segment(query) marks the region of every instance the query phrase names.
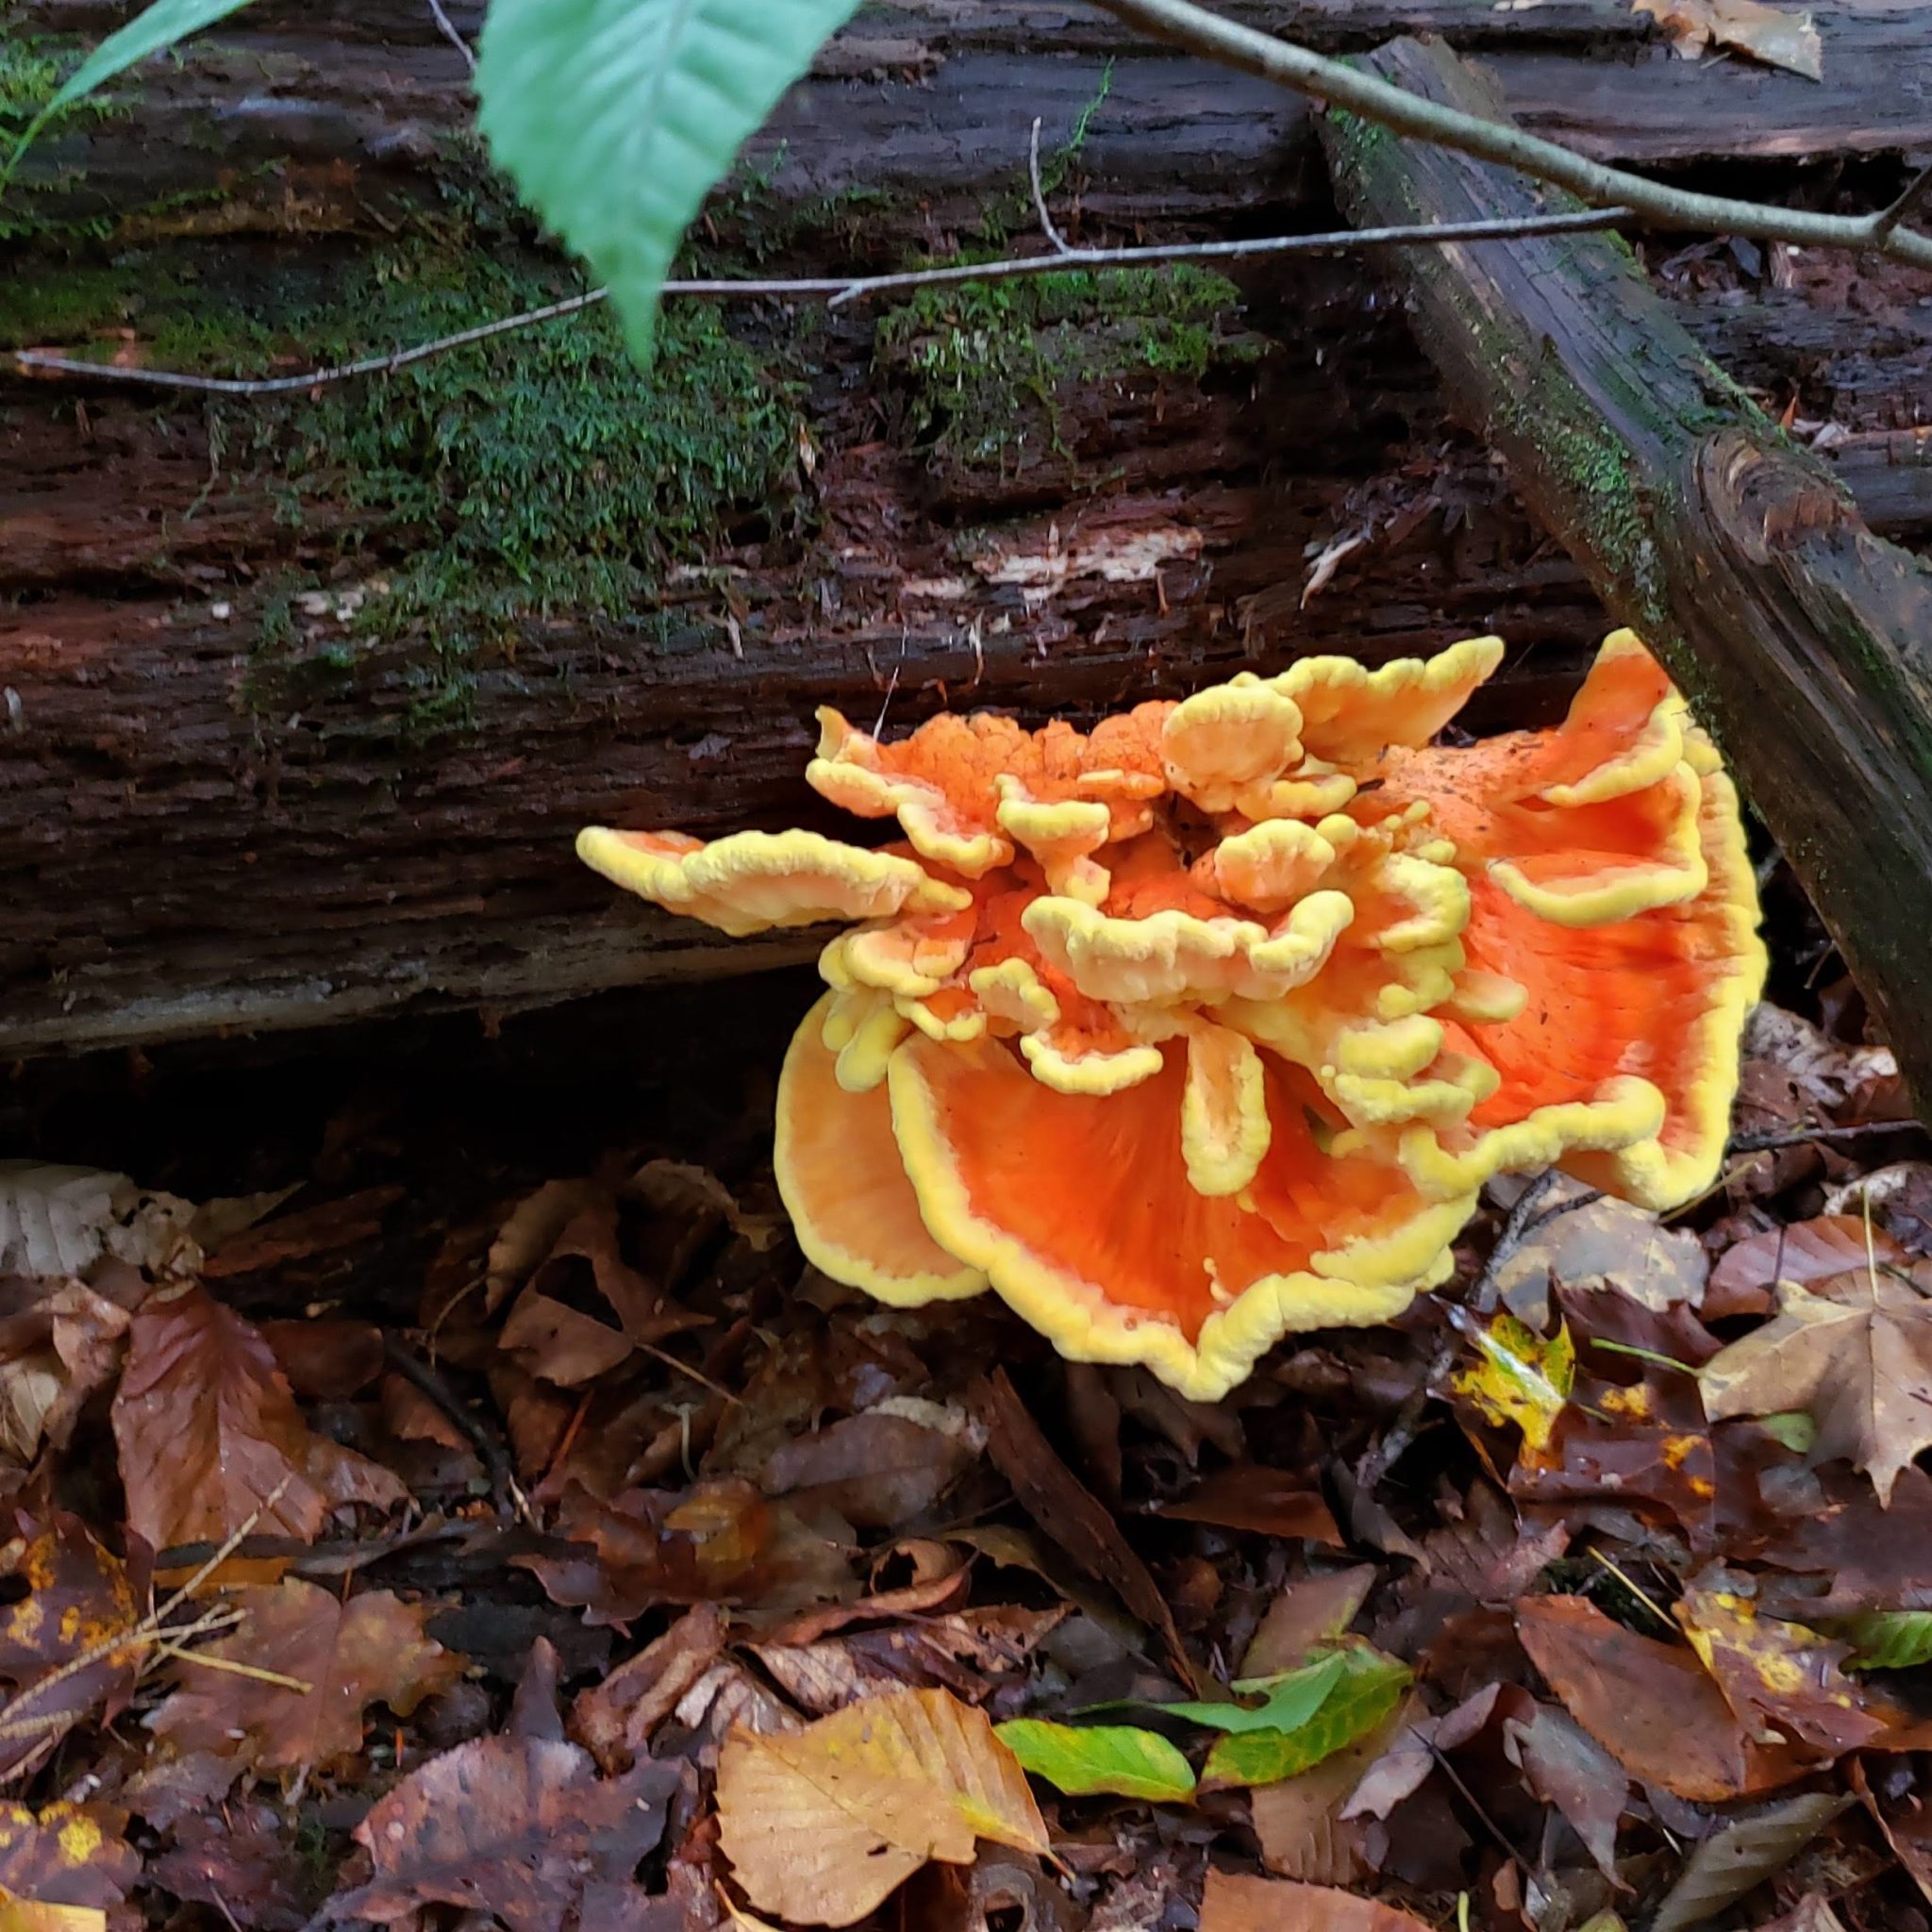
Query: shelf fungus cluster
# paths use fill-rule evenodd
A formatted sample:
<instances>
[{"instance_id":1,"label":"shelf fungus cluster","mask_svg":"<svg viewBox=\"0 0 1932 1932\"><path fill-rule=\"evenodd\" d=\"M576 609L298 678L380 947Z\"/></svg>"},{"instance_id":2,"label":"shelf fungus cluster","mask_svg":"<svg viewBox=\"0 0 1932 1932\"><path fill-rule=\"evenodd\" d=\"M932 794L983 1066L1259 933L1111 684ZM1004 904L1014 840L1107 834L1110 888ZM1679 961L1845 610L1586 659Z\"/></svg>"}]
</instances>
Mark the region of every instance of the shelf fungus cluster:
<instances>
[{"instance_id":1,"label":"shelf fungus cluster","mask_svg":"<svg viewBox=\"0 0 1932 1932\"><path fill-rule=\"evenodd\" d=\"M1674 1206L1710 1184L1724 1142L1742 1024L1766 965L1735 791L1663 673L1636 636L1610 636L1561 726L1454 746L1433 741L1502 656L1491 637L1374 670L1325 656L1109 718L1086 734L1058 722L1032 733L997 715L941 716L885 744L827 709L808 779L828 801L865 819L896 819L901 840L873 850L801 830L700 841L675 833L586 830L579 856L617 884L736 935L837 920L820 966L829 989L797 1031L779 1085L775 1171L805 1253L827 1274L897 1305L995 1291L1073 1358L1142 1364L1190 1396L1220 1396L1285 1332L1388 1320L1451 1272L1451 1245L1491 1176L1554 1164L1642 1205Z\"/></svg>"}]
</instances>

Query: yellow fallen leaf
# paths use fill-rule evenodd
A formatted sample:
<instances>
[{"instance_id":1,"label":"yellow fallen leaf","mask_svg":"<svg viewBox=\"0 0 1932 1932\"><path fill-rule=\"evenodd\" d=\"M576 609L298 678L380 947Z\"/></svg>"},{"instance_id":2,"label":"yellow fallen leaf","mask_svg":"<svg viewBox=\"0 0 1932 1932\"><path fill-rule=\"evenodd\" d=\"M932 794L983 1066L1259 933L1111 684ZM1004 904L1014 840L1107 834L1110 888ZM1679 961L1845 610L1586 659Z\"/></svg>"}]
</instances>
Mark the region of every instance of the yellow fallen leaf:
<instances>
[{"instance_id":1,"label":"yellow fallen leaf","mask_svg":"<svg viewBox=\"0 0 1932 1932\"><path fill-rule=\"evenodd\" d=\"M0 1932L106 1932L107 1913L96 1907L42 1903L17 1896L0 1887Z\"/></svg>"},{"instance_id":2,"label":"yellow fallen leaf","mask_svg":"<svg viewBox=\"0 0 1932 1932\"><path fill-rule=\"evenodd\" d=\"M721 1749L718 1781L720 1844L751 1905L794 1923L843 1926L862 1918L929 1859L970 1864L980 1838L1040 1855L1049 1850L1045 1827L1017 1758L997 1740L985 1715L941 1690L905 1691L861 1701L796 1732L769 1736L735 1729Z\"/></svg>"},{"instance_id":3,"label":"yellow fallen leaf","mask_svg":"<svg viewBox=\"0 0 1932 1932\"><path fill-rule=\"evenodd\" d=\"M1493 1424L1514 1422L1522 1431L1525 1447L1533 1452L1543 1450L1573 1390L1574 1375L1574 1346L1566 1325L1559 1321L1555 1334L1547 1341L1515 1316L1498 1315L1486 1329L1476 1329L1472 1336L1477 1350L1477 1361L1456 1377L1456 1389L1473 1399Z\"/></svg>"}]
</instances>

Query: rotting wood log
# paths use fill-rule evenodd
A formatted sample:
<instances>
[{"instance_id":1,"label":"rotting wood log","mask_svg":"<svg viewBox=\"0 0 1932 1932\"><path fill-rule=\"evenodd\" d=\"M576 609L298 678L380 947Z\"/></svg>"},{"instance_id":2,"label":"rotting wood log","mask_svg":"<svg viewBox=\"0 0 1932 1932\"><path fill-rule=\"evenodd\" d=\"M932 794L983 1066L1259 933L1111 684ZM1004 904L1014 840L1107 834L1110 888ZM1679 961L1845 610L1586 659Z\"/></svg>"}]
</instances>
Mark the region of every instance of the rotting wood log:
<instances>
[{"instance_id":1,"label":"rotting wood log","mask_svg":"<svg viewBox=\"0 0 1932 1932\"><path fill-rule=\"evenodd\" d=\"M1922 1106L1932 1104L1932 1011L1925 1001L1924 936L1932 927L1932 567L1874 536L1824 465L1790 442L1700 350L1620 241L1591 236L1417 250L1392 265L1419 339L1442 375L1452 405L1503 457L1524 502L1580 564L1609 608L1653 641L1722 745L1748 797L1814 899ZM1336 114L1324 126L1338 199L1359 225L1524 214L1554 201L1527 178ZM1507 111L1495 84L1442 43L1403 39L1371 57L1373 71L1431 99L1496 120Z\"/></svg>"},{"instance_id":2,"label":"rotting wood log","mask_svg":"<svg viewBox=\"0 0 1932 1932\"><path fill-rule=\"evenodd\" d=\"M729 944L615 897L569 856L577 823L680 824L705 833L801 819L813 705L904 723L961 701L1079 716L1313 649L1383 658L1494 628L1521 646L1478 723L1547 718L1606 621L1581 572L1525 519L1483 449L1444 424L1433 376L1357 262L1257 266L1180 306L1140 293L804 318L736 308L681 341L687 412L665 426L594 320L353 390L264 407L0 375L0 1057L456 1007L513 1008L625 984L746 969L808 955L809 941ZM0 337L205 370L277 372L382 347L569 291L571 272L532 250L453 135L468 113L461 64L415 0L251 7L36 153L29 232L0 265ZM877 267L1031 222L1019 159L1035 112L1057 143L1095 98L1111 25L1076 3L925 0L865 13L783 108L750 180L715 202L702 244L721 271ZM1282 97L1146 47L1124 55L1077 158L1056 157L1056 197L1085 240L1333 224L1305 113ZM1888 528L1932 535L1932 474L1905 425L1932 362L1932 331L1914 311L1700 291L1685 313L1742 378L1848 432L1832 456ZM1659 153L1856 154L1920 139L1896 62L1866 61L1870 89L1820 116L1809 82L1699 69L1701 120ZM1463 42L1524 63L1524 111L1553 113L1589 65L1592 89L1635 84L1661 54L1620 0L1567 0L1507 15L1479 0L1433 0L1428 15ZM1257 0L1245 17L1354 49L1414 10L1349 0L1301 8ZM33 25L92 37L127 15L121 0L27 0ZM1305 606L1311 558L1361 540ZM1600 93L1599 150L1615 156L1622 111ZM624 433L569 457L608 415ZM754 407L767 379L785 385L782 410ZM692 450L691 417L729 431Z\"/></svg>"}]
</instances>

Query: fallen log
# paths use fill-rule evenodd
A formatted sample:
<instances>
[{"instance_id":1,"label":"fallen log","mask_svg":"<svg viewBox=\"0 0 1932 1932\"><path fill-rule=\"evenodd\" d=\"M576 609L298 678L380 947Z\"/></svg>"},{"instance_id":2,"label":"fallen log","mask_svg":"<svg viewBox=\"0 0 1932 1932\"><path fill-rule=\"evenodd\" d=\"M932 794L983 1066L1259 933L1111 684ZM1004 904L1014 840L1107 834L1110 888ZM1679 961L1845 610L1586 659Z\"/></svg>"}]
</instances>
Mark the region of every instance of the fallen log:
<instances>
[{"instance_id":1,"label":"fallen log","mask_svg":"<svg viewBox=\"0 0 1932 1932\"><path fill-rule=\"evenodd\" d=\"M1923 1106L1932 1100L1932 1019L1924 995L1924 934L1932 927L1932 568L1873 535L1824 463L1790 442L1700 349L1620 242L1586 236L1415 250L1392 265L1419 339L1442 375L1452 406L1505 459L1522 500L1580 564L1607 608L1652 641L1719 740L1745 791L1817 904ZM1527 178L1439 147L1402 142L1352 117L1331 115L1324 126L1338 199L1358 224L1525 215L1553 200ZM1372 71L1432 100L1495 120L1507 114L1495 84L1441 43L1402 39L1371 57Z\"/></svg>"},{"instance_id":2,"label":"fallen log","mask_svg":"<svg viewBox=\"0 0 1932 1932\"><path fill-rule=\"evenodd\" d=\"M679 824L702 832L800 820L814 706L902 724L958 702L1078 717L1314 649L1385 658L1493 628L1521 647L1476 722L1492 726L1547 718L1607 620L1583 574L1527 520L1480 445L1445 425L1434 376L1357 263L1342 259L1153 287L1133 281L809 316L742 308L689 322L652 388L641 386L594 316L364 385L276 401L153 396L97 380L0 376L0 1057L452 1008L507 1008L802 957L797 940L724 947L609 894L569 857L578 823ZM278 375L464 326L578 286L474 175L461 62L414 0L243 9L101 115L68 125L45 148L0 275L0 347L37 344L169 367ZM923 1L863 15L782 108L750 183L719 196L701 242L718 270L880 267L1031 220L1019 163L1032 114L1046 114L1057 201L1086 240L1333 224L1306 115L1277 93L1147 46L1128 48L1098 98L1108 25L1055 0ZM1932 471L1902 425L1932 365L1932 329L1915 311L1687 292L1685 315L1740 378L1835 423L1842 472L1888 529L1932 534ZM1525 61L1524 112L1553 112L1583 65L1637 87L1662 50L1611 0L1567 0L1512 14L1441 1L1435 12L1464 42ZM1832 153L1809 82L1721 71L1688 142ZM1257 0L1247 16L1350 49L1390 30L1391 9L1350 0L1310 10ZM1905 140L1896 63L1866 62L1870 92L1841 108L1855 144ZM27 0L35 26L92 36L125 16L121 0ZM1625 159L1610 107L1596 138ZM1095 101L1078 154L1058 151Z\"/></svg>"}]
</instances>

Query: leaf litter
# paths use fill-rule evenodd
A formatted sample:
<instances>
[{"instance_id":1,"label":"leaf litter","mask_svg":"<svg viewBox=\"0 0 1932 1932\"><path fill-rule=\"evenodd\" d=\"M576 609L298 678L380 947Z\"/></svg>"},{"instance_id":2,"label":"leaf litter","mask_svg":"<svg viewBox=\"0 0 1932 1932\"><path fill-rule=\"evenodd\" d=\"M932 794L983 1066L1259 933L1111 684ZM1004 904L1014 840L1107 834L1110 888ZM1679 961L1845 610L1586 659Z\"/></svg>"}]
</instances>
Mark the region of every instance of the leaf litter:
<instances>
[{"instance_id":1,"label":"leaf litter","mask_svg":"<svg viewBox=\"0 0 1932 1932\"><path fill-rule=\"evenodd\" d=\"M1185 1404L1138 1372L1064 1364L986 1299L905 1311L860 1301L800 1262L765 1164L771 1058L752 1026L729 1068L673 1078L665 1041L651 1103L561 1114L454 1082L319 1096L299 1133L143 1167L118 1138L94 1168L21 1162L0 1171L0 1916L53 1932L125 1932L135 1915L274 1932L360 1923L565 1932L746 1925L1332 1928L1877 1927L1909 1924L1932 1855L1932 1485L1924 1178L1899 1139L1746 1155L1718 1194L1670 1224L1563 1182L1500 1254L1507 1195L1470 1237L1459 1279L1391 1328L1300 1337L1224 1404ZM1740 1119L1778 1138L1897 1115L1897 1082L1883 1053L1767 1008Z\"/></svg>"}]
</instances>

